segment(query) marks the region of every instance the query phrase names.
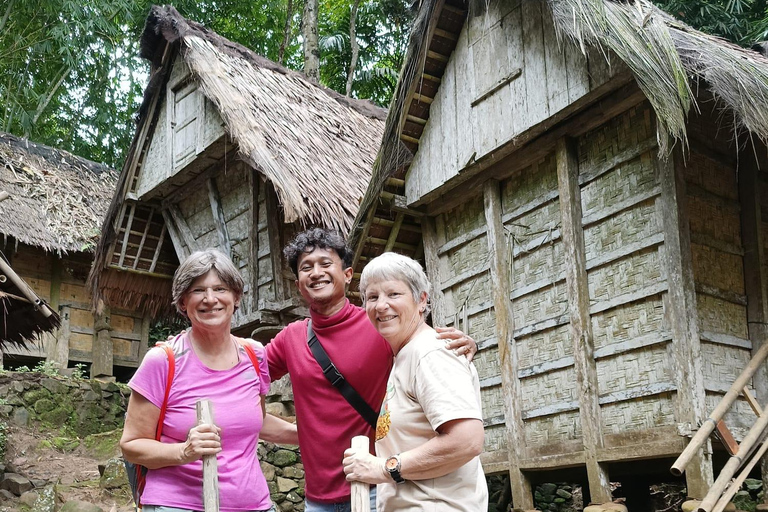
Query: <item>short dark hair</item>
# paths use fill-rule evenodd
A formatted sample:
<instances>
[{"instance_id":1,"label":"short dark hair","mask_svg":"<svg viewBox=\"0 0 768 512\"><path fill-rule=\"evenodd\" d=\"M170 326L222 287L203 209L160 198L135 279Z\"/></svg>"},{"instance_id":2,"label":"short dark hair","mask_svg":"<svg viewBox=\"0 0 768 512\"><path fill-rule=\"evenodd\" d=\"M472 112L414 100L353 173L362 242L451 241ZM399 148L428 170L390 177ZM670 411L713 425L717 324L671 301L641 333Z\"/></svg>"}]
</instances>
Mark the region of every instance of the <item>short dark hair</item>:
<instances>
[{"instance_id":1,"label":"short dark hair","mask_svg":"<svg viewBox=\"0 0 768 512\"><path fill-rule=\"evenodd\" d=\"M352 265L353 253L347 245L343 236L337 231L318 227L314 227L306 230L296 235L294 239L284 247L283 253L295 275L298 277L298 262L301 255L313 252L317 248L334 250L338 255L342 261L345 269Z\"/></svg>"}]
</instances>

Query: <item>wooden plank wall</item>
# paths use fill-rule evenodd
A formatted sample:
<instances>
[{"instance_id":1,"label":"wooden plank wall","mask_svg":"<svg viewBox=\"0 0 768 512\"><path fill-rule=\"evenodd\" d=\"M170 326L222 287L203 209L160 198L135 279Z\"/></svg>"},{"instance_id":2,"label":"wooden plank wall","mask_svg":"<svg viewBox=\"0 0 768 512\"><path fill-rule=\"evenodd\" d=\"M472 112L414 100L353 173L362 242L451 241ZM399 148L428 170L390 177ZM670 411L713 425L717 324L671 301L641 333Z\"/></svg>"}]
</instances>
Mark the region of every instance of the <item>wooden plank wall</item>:
<instances>
[{"instance_id":1,"label":"wooden plank wall","mask_svg":"<svg viewBox=\"0 0 768 512\"><path fill-rule=\"evenodd\" d=\"M438 93L430 107L430 115L406 183L406 194L409 202L413 202L439 187L463 168L563 109L602 84L620 70L620 66L607 67L602 54L593 51L587 59L571 42L558 42L550 13L543 2L491 1L486 12L479 16L469 16L442 79Z\"/></svg>"},{"instance_id":2,"label":"wooden plank wall","mask_svg":"<svg viewBox=\"0 0 768 512\"><path fill-rule=\"evenodd\" d=\"M35 247L19 244L18 248L11 256L13 268L33 289L42 298L53 305L53 298L58 302L58 308L68 326L69 343L68 358L70 362L91 362L94 331L94 317L91 311L91 297L85 285L91 262L90 258L83 255L66 255L60 258ZM112 328L110 334L113 344L114 364L118 366L137 367L142 354L141 350L148 340L142 338L144 320L133 312L116 309L111 312L110 321ZM10 347L6 353L45 358L47 345L53 341L52 335L45 335L40 344L31 346L29 350L19 350ZM64 332L56 332L60 337Z\"/></svg>"}]
</instances>

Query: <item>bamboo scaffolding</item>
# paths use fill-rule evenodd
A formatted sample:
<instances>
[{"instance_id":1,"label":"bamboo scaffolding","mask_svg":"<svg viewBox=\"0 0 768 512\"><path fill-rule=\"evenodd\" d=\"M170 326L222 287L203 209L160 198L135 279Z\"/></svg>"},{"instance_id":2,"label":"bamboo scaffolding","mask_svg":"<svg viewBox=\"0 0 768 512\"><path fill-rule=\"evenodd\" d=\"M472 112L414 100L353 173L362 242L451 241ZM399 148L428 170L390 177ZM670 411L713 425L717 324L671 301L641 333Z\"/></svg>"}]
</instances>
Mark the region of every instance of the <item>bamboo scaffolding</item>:
<instances>
[{"instance_id":1,"label":"bamboo scaffolding","mask_svg":"<svg viewBox=\"0 0 768 512\"><path fill-rule=\"evenodd\" d=\"M759 367L768 356L768 343L764 342L752 358L747 366L723 397L715 409L701 426L673 465L670 470L675 476L680 476L697 451L707 440L725 414L747 384Z\"/></svg>"},{"instance_id":2,"label":"bamboo scaffolding","mask_svg":"<svg viewBox=\"0 0 768 512\"><path fill-rule=\"evenodd\" d=\"M768 412L764 412L753 425L747 434L739 445L738 452L730 458L719 474L717 480L710 488L706 496L699 506L696 512L711 512L713 507L721 496L732 477L742 464L762 435L768 424Z\"/></svg>"},{"instance_id":3,"label":"bamboo scaffolding","mask_svg":"<svg viewBox=\"0 0 768 512\"><path fill-rule=\"evenodd\" d=\"M728 489L721 497L711 512L723 512L726 506L732 499L741 487L751 471L757 463L765 454L768 449L768 440L764 440L763 444L757 452L753 456L748 463L743 469L737 478L733 481Z\"/></svg>"}]
</instances>

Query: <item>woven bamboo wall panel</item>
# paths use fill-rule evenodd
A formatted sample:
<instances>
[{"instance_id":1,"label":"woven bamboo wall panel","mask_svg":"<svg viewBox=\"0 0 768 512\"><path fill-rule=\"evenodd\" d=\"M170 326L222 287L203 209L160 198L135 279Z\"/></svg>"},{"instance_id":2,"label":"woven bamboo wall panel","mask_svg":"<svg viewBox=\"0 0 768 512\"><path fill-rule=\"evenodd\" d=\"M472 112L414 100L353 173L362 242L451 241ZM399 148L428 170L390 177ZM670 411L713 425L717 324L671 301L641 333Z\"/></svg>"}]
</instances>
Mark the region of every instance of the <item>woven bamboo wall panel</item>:
<instances>
[{"instance_id":1,"label":"woven bamboo wall panel","mask_svg":"<svg viewBox=\"0 0 768 512\"><path fill-rule=\"evenodd\" d=\"M687 164L684 168L684 175L687 184L694 185L723 197L734 201L738 201L738 186L737 175L735 169L698 153L693 149L687 157Z\"/></svg>"},{"instance_id":2,"label":"woven bamboo wall panel","mask_svg":"<svg viewBox=\"0 0 768 512\"><path fill-rule=\"evenodd\" d=\"M527 368L536 365L557 360L573 355L573 343L569 335L569 325L564 325L559 327L538 332L531 335L521 336L516 340L517 346L519 364L519 368Z\"/></svg>"},{"instance_id":3,"label":"woven bamboo wall panel","mask_svg":"<svg viewBox=\"0 0 768 512\"><path fill-rule=\"evenodd\" d=\"M12 256L11 265L15 272L23 278L32 277L42 278L47 280L51 278L51 272L54 256L47 253L40 249L23 244L19 244L12 248L8 245L6 253L11 252Z\"/></svg>"},{"instance_id":4,"label":"woven bamboo wall panel","mask_svg":"<svg viewBox=\"0 0 768 512\"><path fill-rule=\"evenodd\" d=\"M68 283L62 282L60 290L60 303L77 302L84 304L90 304L91 297L84 285L72 283ZM48 283L48 289L44 294L49 297L50 287L50 283Z\"/></svg>"},{"instance_id":5,"label":"woven bamboo wall panel","mask_svg":"<svg viewBox=\"0 0 768 512\"><path fill-rule=\"evenodd\" d=\"M459 247L448 252L444 257L450 270L444 275L451 278L455 277L470 271L478 271L489 262L488 253L488 245L486 235L484 234Z\"/></svg>"},{"instance_id":6,"label":"woven bamboo wall panel","mask_svg":"<svg viewBox=\"0 0 768 512\"><path fill-rule=\"evenodd\" d=\"M35 277L30 277L19 274L35 293L41 298L46 301L50 300L51 281ZM87 296L84 300L82 296L76 297L64 296L62 292L61 300L65 302L65 303L70 300L74 300L78 302L84 302L90 299Z\"/></svg>"},{"instance_id":7,"label":"woven bamboo wall panel","mask_svg":"<svg viewBox=\"0 0 768 512\"><path fill-rule=\"evenodd\" d=\"M569 367L520 380L523 411L527 411L555 405L565 402L572 402L578 400L578 387L576 383L576 376L573 367Z\"/></svg>"},{"instance_id":8,"label":"woven bamboo wall panel","mask_svg":"<svg viewBox=\"0 0 768 512\"><path fill-rule=\"evenodd\" d=\"M562 441L578 439L582 437L581 424L578 411L571 411L554 415L540 417L525 421L524 425L525 441L527 446L542 446Z\"/></svg>"},{"instance_id":9,"label":"woven bamboo wall panel","mask_svg":"<svg viewBox=\"0 0 768 512\"><path fill-rule=\"evenodd\" d=\"M598 128L587 133L578 139L578 151L580 168L598 166L612 160L614 156L630 148L637 146L642 142L655 137L655 128L651 122L651 106L645 102L606 122Z\"/></svg>"},{"instance_id":10,"label":"woven bamboo wall panel","mask_svg":"<svg viewBox=\"0 0 768 512\"><path fill-rule=\"evenodd\" d=\"M674 381L674 374L666 345L656 345L602 359L596 361L596 367L598 379L598 395L628 390L634 390L659 384L670 383Z\"/></svg>"},{"instance_id":11,"label":"woven bamboo wall panel","mask_svg":"<svg viewBox=\"0 0 768 512\"><path fill-rule=\"evenodd\" d=\"M706 378L705 384L708 388L721 389L728 389L742 372L751 358L750 350L736 347L702 341L701 344L701 359L702 371Z\"/></svg>"},{"instance_id":12,"label":"woven bamboo wall panel","mask_svg":"<svg viewBox=\"0 0 768 512\"><path fill-rule=\"evenodd\" d=\"M529 252L519 254L514 261L514 271L512 275L512 291L521 289L536 283L551 283L565 278L565 260L562 243L558 240L554 242L546 242Z\"/></svg>"},{"instance_id":13,"label":"woven bamboo wall panel","mask_svg":"<svg viewBox=\"0 0 768 512\"><path fill-rule=\"evenodd\" d=\"M548 193L558 189L556 169L556 161L554 153L550 153L546 157L516 173L502 183L502 208L504 213L514 211L540 199Z\"/></svg>"},{"instance_id":14,"label":"woven bamboo wall panel","mask_svg":"<svg viewBox=\"0 0 768 512\"><path fill-rule=\"evenodd\" d=\"M69 343L70 350L77 350L90 353L92 349L93 341L93 335L73 332L70 336Z\"/></svg>"},{"instance_id":15,"label":"woven bamboo wall panel","mask_svg":"<svg viewBox=\"0 0 768 512\"><path fill-rule=\"evenodd\" d=\"M113 331L128 333L139 332L140 324L137 319L127 316L112 313L109 321ZM93 322L93 317L91 314L91 322Z\"/></svg>"},{"instance_id":16,"label":"woven bamboo wall panel","mask_svg":"<svg viewBox=\"0 0 768 512\"><path fill-rule=\"evenodd\" d=\"M661 276L662 266L658 251L653 249L635 253L627 258L611 263L588 272L589 293L591 301L606 301L621 295L639 290L659 280Z\"/></svg>"},{"instance_id":17,"label":"woven bamboo wall panel","mask_svg":"<svg viewBox=\"0 0 768 512\"><path fill-rule=\"evenodd\" d=\"M555 200L546 203L535 209L506 224L505 227L513 233L516 246L522 245L524 247L530 244L533 240L538 239L545 235L550 234L548 240L552 239L552 233L560 227L561 220L560 213L559 202Z\"/></svg>"},{"instance_id":18,"label":"woven bamboo wall panel","mask_svg":"<svg viewBox=\"0 0 768 512\"><path fill-rule=\"evenodd\" d=\"M654 199L650 199L633 208L619 213L584 230L586 258L588 262L629 245L641 243L649 238L662 232L661 216Z\"/></svg>"},{"instance_id":19,"label":"woven bamboo wall panel","mask_svg":"<svg viewBox=\"0 0 768 512\"><path fill-rule=\"evenodd\" d=\"M491 289L490 272L486 271L475 278L467 280L450 288L453 292L452 297L452 302L447 309L447 313L450 317L459 312L465 307L470 310L474 307L493 300L488 291Z\"/></svg>"},{"instance_id":20,"label":"woven bamboo wall panel","mask_svg":"<svg viewBox=\"0 0 768 512\"><path fill-rule=\"evenodd\" d=\"M652 149L629 161L620 164L611 171L585 185L581 190L583 215L587 216L615 206L635 196L645 193L650 193L659 183L658 169L655 164L656 150Z\"/></svg>"},{"instance_id":21,"label":"woven bamboo wall panel","mask_svg":"<svg viewBox=\"0 0 768 512\"><path fill-rule=\"evenodd\" d=\"M207 248L211 247L221 249L219 242L219 238L218 233L213 227L213 223L211 220L211 229L199 235L195 234L196 238L196 242L199 248Z\"/></svg>"},{"instance_id":22,"label":"woven bamboo wall panel","mask_svg":"<svg viewBox=\"0 0 768 512\"><path fill-rule=\"evenodd\" d=\"M692 258L695 282L743 295L745 291L743 256L728 253L705 245L691 243Z\"/></svg>"},{"instance_id":23,"label":"woven bamboo wall panel","mask_svg":"<svg viewBox=\"0 0 768 512\"><path fill-rule=\"evenodd\" d=\"M250 209L246 209L232 217L228 217L226 224L227 230L231 244L233 245L239 241L247 241L250 236L250 231L252 224L252 218Z\"/></svg>"},{"instance_id":24,"label":"woven bamboo wall panel","mask_svg":"<svg viewBox=\"0 0 768 512\"><path fill-rule=\"evenodd\" d=\"M207 210L210 212L210 203L207 186L203 183L202 186L187 187L191 192L188 196L184 197L178 204L179 209L191 228L194 221L192 219L195 215ZM208 217L212 217L209 212Z\"/></svg>"},{"instance_id":25,"label":"woven bamboo wall panel","mask_svg":"<svg viewBox=\"0 0 768 512\"><path fill-rule=\"evenodd\" d=\"M70 326L93 328L94 318L93 313L89 310L85 309L73 308L70 311Z\"/></svg>"},{"instance_id":26,"label":"woven bamboo wall panel","mask_svg":"<svg viewBox=\"0 0 768 512\"><path fill-rule=\"evenodd\" d=\"M566 284L563 282L550 287L544 288L521 297L513 301L514 323L516 330L550 318L557 317L566 313L568 309Z\"/></svg>"},{"instance_id":27,"label":"woven bamboo wall panel","mask_svg":"<svg viewBox=\"0 0 768 512\"><path fill-rule=\"evenodd\" d=\"M468 316L468 327L466 332L471 335L476 342L480 343L487 340L495 339L496 335L495 317L493 307L479 313ZM449 318L447 323L453 324L454 318ZM459 319L461 323L463 319ZM463 329L463 325L459 326Z\"/></svg>"},{"instance_id":28,"label":"woven bamboo wall panel","mask_svg":"<svg viewBox=\"0 0 768 512\"><path fill-rule=\"evenodd\" d=\"M715 199L698 197L687 194L691 234L698 235L703 239L711 239L729 244L735 248L741 248L741 229L738 209Z\"/></svg>"},{"instance_id":29,"label":"woven bamboo wall panel","mask_svg":"<svg viewBox=\"0 0 768 512\"><path fill-rule=\"evenodd\" d=\"M504 415L504 402L505 400L501 385L497 386L489 387L481 389L481 402L483 418L491 418Z\"/></svg>"},{"instance_id":30,"label":"woven bamboo wall panel","mask_svg":"<svg viewBox=\"0 0 768 512\"><path fill-rule=\"evenodd\" d=\"M747 314L746 307L717 298L699 293L697 295L697 306L699 317L699 326L701 331L728 335L738 337L744 339L748 338Z\"/></svg>"},{"instance_id":31,"label":"woven bamboo wall panel","mask_svg":"<svg viewBox=\"0 0 768 512\"><path fill-rule=\"evenodd\" d=\"M508 448L507 447L506 426L504 424L485 428L484 451L487 453L502 450L506 452ZM523 440L519 440L521 445L524 443Z\"/></svg>"},{"instance_id":32,"label":"woven bamboo wall panel","mask_svg":"<svg viewBox=\"0 0 768 512\"><path fill-rule=\"evenodd\" d=\"M218 192L222 201L222 206L225 212L237 212L241 211L250 204L251 190L248 184L248 176L252 169L247 167L243 161L228 158L225 165L223 161L215 180ZM233 207L234 202L241 206Z\"/></svg>"},{"instance_id":33,"label":"woven bamboo wall panel","mask_svg":"<svg viewBox=\"0 0 768 512\"><path fill-rule=\"evenodd\" d=\"M484 206L484 201L482 196L472 198L444 214L446 242L458 237L474 229L485 225Z\"/></svg>"},{"instance_id":34,"label":"woven bamboo wall panel","mask_svg":"<svg viewBox=\"0 0 768 512\"><path fill-rule=\"evenodd\" d=\"M667 393L608 404L601 407L601 417L604 434L622 433L627 431L648 429L660 426L676 424L674 409L673 393Z\"/></svg>"},{"instance_id":35,"label":"woven bamboo wall panel","mask_svg":"<svg viewBox=\"0 0 768 512\"><path fill-rule=\"evenodd\" d=\"M136 357L133 352L133 343L139 343L141 342L134 342L130 340L120 338L112 337L113 353L114 357L120 357L127 358Z\"/></svg>"},{"instance_id":36,"label":"woven bamboo wall panel","mask_svg":"<svg viewBox=\"0 0 768 512\"><path fill-rule=\"evenodd\" d=\"M481 384L484 380L489 379L498 378L500 374L498 349L495 347L480 351L475 355L473 362L476 368ZM478 339L473 332L472 336L477 342Z\"/></svg>"},{"instance_id":37,"label":"woven bamboo wall panel","mask_svg":"<svg viewBox=\"0 0 768 512\"><path fill-rule=\"evenodd\" d=\"M621 305L615 308L593 315L591 320L595 350L618 343L624 342L654 333L660 333L664 327L664 311L662 302L658 295L644 300Z\"/></svg>"}]
</instances>

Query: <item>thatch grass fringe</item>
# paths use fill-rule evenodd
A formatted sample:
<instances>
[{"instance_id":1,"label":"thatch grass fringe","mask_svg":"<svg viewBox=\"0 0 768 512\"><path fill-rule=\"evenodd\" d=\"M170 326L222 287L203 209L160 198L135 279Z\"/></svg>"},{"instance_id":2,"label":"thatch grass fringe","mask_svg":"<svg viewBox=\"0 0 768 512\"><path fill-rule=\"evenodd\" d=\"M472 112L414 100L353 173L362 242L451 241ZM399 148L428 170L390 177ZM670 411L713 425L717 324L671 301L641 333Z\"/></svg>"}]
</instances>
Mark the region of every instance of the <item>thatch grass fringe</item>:
<instances>
[{"instance_id":1,"label":"thatch grass fringe","mask_svg":"<svg viewBox=\"0 0 768 512\"><path fill-rule=\"evenodd\" d=\"M607 48L617 55L632 71L639 86L653 106L660 124L659 137L660 150L666 154L668 145L665 134L669 133L675 139L686 141L686 117L694 100L688 81L687 72L677 50L665 18L657 8L645 0L623 3L599 0L547 0L560 36L572 39L585 53L585 44L599 47L604 53Z\"/></svg>"}]
</instances>

